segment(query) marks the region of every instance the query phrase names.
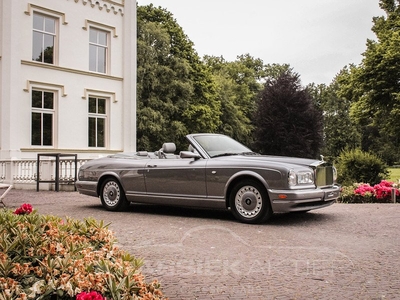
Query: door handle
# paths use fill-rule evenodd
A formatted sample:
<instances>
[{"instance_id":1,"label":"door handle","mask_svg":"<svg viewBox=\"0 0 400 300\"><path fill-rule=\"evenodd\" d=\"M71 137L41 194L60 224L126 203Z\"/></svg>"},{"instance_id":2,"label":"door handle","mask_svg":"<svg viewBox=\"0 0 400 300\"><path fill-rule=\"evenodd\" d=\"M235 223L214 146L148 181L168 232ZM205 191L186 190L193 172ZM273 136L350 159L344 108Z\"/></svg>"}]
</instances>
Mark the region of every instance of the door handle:
<instances>
[{"instance_id":1,"label":"door handle","mask_svg":"<svg viewBox=\"0 0 400 300\"><path fill-rule=\"evenodd\" d=\"M146 167L152 168L157 167L157 165L149 165Z\"/></svg>"}]
</instances>

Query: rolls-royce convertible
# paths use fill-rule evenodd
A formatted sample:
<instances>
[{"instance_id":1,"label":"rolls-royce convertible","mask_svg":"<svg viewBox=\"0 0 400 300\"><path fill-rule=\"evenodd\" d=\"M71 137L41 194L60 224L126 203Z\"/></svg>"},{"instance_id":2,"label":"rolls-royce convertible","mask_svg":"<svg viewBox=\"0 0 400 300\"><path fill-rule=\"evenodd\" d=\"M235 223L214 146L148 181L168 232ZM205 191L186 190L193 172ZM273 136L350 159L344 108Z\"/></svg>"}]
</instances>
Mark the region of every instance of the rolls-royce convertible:
<instances>
[{"instance_id":1,"label":"rolls-royce convertible","mask_svg":"<svg viewBox=\"0 0 400 300\"><path fill-rule=\"evenodd\" d=\"M99 197L104 208L111 211L124 210L131 202L219 209L229 209L239 221L247 223L261 223L267 221L274 212L302 212L328 206L334 203L340 194L340 187L335 184L336 176L336 168L322 160L288 157L260 155L230 137L220 134L210 134L187 134L188 150L177 153L175 143L164 143L159 151L150 152L144 151L116 154L86 162L80 169L76 186L78 191L83 194Z\"/></svg>"}]
</instances>

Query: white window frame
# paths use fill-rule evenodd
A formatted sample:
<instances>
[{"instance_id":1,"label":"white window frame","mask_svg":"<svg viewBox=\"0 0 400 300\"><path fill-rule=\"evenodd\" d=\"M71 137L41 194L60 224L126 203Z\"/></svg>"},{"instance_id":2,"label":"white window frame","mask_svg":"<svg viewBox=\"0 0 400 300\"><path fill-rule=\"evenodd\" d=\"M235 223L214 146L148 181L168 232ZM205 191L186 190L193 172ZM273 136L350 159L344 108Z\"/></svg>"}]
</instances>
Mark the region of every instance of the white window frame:
<instances>
[{"instance_id":1,"label":"white window frame","mask_svg":"<svg viewBox=\"0 0 400 300\"><path fill-rule=\"evenodd\" d=\"M90 26L89 28L89 71L99 73L105 74L109 74L110 58L110 38L111 32L102 28L101 28ZM93 31L107 34L105 40L106 44L104 45L102 44L97 41L95 42L90 39L91 36ZM104 49L105 53L104 58L104 70L100 70L99 67L99 58L98 53L99 49ZM93 58L92 56L92 52L90 50L93 47L95 47L97 51L96 52L95 62L96 64L94 70L92 67L91 62Z\"/></svg>"},{"instance_id":2,"label":"white window frame","mask_svg":"<svg viewBox=\"0 0 400 300\"><path fill-rule=\"evenodd\" d=\"M40 63L44 63L52 65L58 65L58 54L59 34L60 14L62 13L50 13L53 11L45 10L33 9L32 18L32 61L36 61L33 56L33 50L35 41L34 38L34 33L37 32L43 34L52 35L54 39L52 63L49 63L44 61L40 61ZM54 32L55 33L44 30L35 29L33 20L36 14L37 15L44 17L44 18L53 19L55 24L54 25ZM66 22L62 22L62 24L67 24ZM46 49L41 49L44 50Z\"/></svg>"},{"instance_id":3,"label":"white window frame","mask_svg":"<svg viewBox=\"0 0 400 300\"><path fill-rule=\"evenodd\" d=\"M31 110L30 119L30 143L31 147L48 148L52 149L57 147L57 117L58 95L58 90L54 90L37 87L32 87L30 95L30 106ZM52 115L52 135L51 139L52 141L52 145L43 145L43 118L41 118L41 134L40 138L41 140L40 145L33 144L33 129L32 125L33 121L33 113L40 113L43 117L43 114L47 114ZM41 92L43 97L44 92L53 93L53 109L44 108L42 103L42 107L33 107L32 103L33 97L33 91Z\"/></svg>"},{"instance_id":4,"label":"white window frame","mask_svg":"<svg viewBox=\"0 0 400 300\"><path fill-rule=\"evenodd\" d=\"M83 30L88 31L88 35L89 47L90 48L90 33L91 29L102 31L107 33L107 47L106 62L106 66L104 74L108 74L107 75L111 74L111 68L112 64L111 57L112 47L111 38L118 38L117 29L116 27L102 23L87 19L85 19L84 25L82 28ZM90 70L90 49L89 51L89 56L88 69L92 72L97 72L95 71Z\"/></svg>"},{"instance_id":5,"label":"white window frame","mask_svg":"<svg viewBox=\"0 0 400 300\"><path fill-rule=\"evenodd\" d=\"M88 110L87 127L87 144L88 148L93 149L109 149L109 128L110 124L109 120L110 112L110 98L102 95L96 95L90 94L87 98L88 103L87 106ZM98 146L97 122L98 118L104 120L104 146ZM90 145L90 119L93 118L96 120L95 137L95 145ZM105 99L105 114L99 113L98 110L98 99ZM96 112L91 112L89 111L91 99L96 99Z\"/></svg>"}]
</instances>

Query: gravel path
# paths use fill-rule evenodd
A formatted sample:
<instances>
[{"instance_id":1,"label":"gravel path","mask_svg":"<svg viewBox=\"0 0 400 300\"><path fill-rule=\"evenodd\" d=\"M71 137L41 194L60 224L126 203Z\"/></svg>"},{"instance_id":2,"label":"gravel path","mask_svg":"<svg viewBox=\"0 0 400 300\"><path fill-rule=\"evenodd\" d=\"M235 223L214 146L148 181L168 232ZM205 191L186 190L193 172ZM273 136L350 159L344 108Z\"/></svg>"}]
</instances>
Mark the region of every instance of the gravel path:
<instances>
[{"instance_id":1,"label":"gravel path","mask_svg":"<svg viewBox=\"0 0 400 300\"><path fill-rule=\"evenodd\" d=\"M215 211L141 205L131 205L128 211L115 213L106 211L101 207L99 199L72 192L63 192L11 190L4 201L9 208L15 208L24 203L30 203L40 214L51 214L82 219L91 216L109 223L122 248L146 261L143 269L148 281L156 277L162 282L164 293L172 299L400 299L400 204L335 204L330 207L301 214L277 214L265 225L249 225L238 223L228 211Z\"/></svg>"}]
</instances>

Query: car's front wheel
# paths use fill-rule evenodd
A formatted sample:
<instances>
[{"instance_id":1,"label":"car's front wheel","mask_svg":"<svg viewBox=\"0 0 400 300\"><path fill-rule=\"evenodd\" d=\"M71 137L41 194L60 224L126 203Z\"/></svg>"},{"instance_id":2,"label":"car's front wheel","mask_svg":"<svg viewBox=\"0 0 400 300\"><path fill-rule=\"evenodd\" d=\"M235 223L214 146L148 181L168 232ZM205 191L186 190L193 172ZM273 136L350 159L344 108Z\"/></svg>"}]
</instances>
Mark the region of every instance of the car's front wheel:
<instances>
[{"instance_id":1,"label":"car's front wheel","mask_svg":"<svg viewBox=\"0 0 400 300\"><path fill-rule=\"evenodd\" d=\"M252 179L248 179L237 183L232 190L230 197L230 204L231 210L234 216L240 221L246 223L262 223L268 220L272 214L272 210L268 195L265 188L258 182Z\"/></svg>"},{"instance_id":2,"label":"car's front wheel","mask_svg":"<svg viewBox=\"0 0 400 300\"><path fill-rule=\"evenodd\" d=\"M120 211L125 209L129 206L129 202L127 201L123 190L121 186L117 180L113 178L107 178L103 183L101 187L101 191L100 196L102 204L107 210L114 211Z\"/></svg>"}]
</instances>

